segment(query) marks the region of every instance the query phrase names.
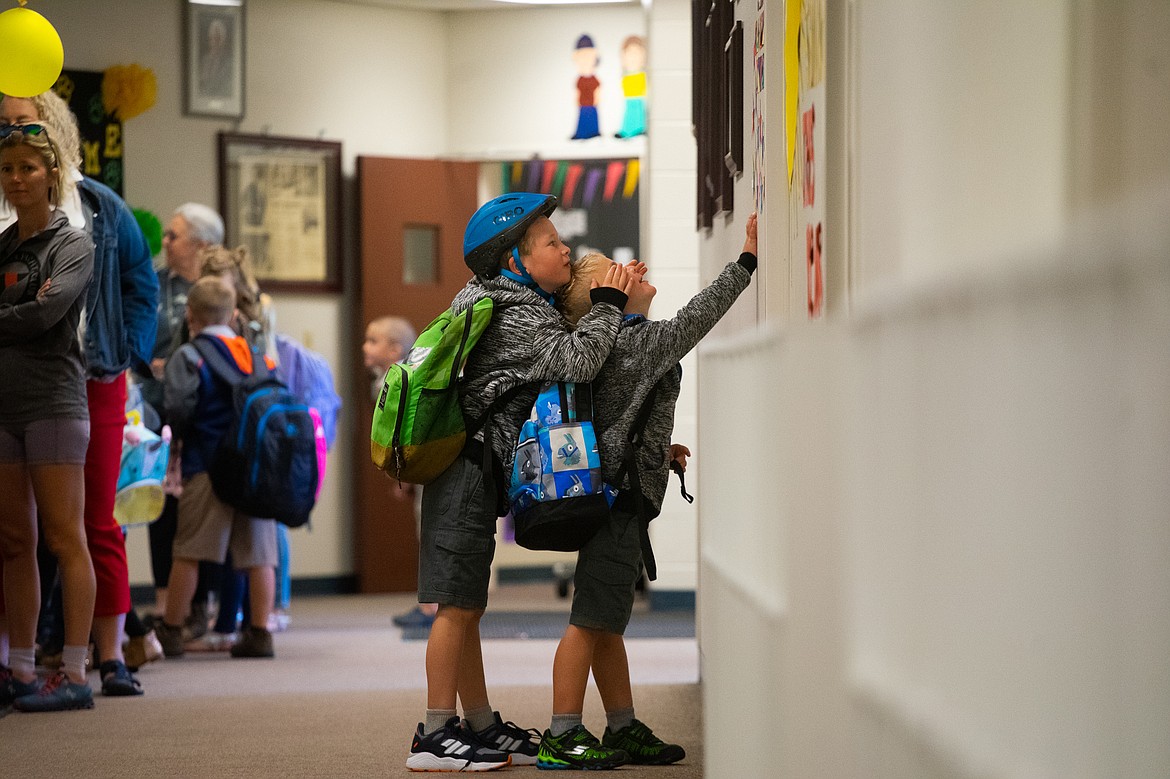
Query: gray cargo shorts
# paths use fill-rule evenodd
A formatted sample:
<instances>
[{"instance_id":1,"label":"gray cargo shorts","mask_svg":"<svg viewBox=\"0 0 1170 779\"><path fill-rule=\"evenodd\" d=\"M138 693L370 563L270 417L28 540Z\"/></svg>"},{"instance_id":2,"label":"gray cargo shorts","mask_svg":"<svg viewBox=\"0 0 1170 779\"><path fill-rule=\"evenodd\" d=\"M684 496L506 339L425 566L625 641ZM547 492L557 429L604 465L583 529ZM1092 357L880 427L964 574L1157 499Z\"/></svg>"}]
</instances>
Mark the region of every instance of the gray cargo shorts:
<instances>
[{"instance_id":1,"label":"gray cargo shorts","mask_svg":"<svg viewBox=\"0 0 1170 779\"><path fill-rule=\"evenodd\" d=\"M418 600L470 609L486 609L491 568L495 548L496 516L485 516L483 474L480 462L461 456L423 491L418 588Z\"/></svg>"},{"instance_id":2,"label":"gray cargo shorts","mask_svg":"<svg viewBox=\"0 0 1170 779\"><path fill-rule=\"evenodd\" d=\"M623 635L629 622L635 597L635 586L642 573L642 563L639 526L640 521L634 513L613 507L610 519L579 552L574 577L574 592L570 620L573 625Z\"/></svg>"}]
</instances>

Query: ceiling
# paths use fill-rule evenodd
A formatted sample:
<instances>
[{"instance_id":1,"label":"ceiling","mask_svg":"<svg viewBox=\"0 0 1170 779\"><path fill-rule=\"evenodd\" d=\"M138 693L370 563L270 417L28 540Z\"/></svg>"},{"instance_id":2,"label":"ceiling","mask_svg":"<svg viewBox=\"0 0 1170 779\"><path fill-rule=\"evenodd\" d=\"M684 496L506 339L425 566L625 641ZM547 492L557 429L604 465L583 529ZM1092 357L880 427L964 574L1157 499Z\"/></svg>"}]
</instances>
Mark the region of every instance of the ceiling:
<instances>
[{"instance_id":1,"label":"ceiling","mask_svg":"<svg viewBox=\"0 0 1170 779\"><path fill-rule=\"evenodd\" d=\"M405 8L434 11L461 11L507 9L508 8L517 9L525 6L493 0L334 0L338 2L345 2L353 4ZM627 0L630 5L640 0Z\"/></svg>"}]
</instances>

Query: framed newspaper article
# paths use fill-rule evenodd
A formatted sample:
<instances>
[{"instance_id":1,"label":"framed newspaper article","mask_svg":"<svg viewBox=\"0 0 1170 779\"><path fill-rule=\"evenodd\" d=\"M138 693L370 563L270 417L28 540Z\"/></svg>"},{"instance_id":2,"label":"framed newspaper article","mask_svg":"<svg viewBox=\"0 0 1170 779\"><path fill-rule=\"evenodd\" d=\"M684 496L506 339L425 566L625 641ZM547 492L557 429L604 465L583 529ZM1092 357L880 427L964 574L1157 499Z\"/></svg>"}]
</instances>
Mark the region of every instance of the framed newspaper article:
<instances>
[{"instance_id":1,"label":"framed newspaper article","mask_svg":"<svg viewBox=\"0 0 1170 779\"><path fill-rule=\"evenodd\" d=\"M339 292L342 288L341 259L341 142L331 141L219 133L219 207L225 222L225 245L231 248L242 245L247 248L259 281L263 290L301 292Z\"/></svg>"}]
</instances>

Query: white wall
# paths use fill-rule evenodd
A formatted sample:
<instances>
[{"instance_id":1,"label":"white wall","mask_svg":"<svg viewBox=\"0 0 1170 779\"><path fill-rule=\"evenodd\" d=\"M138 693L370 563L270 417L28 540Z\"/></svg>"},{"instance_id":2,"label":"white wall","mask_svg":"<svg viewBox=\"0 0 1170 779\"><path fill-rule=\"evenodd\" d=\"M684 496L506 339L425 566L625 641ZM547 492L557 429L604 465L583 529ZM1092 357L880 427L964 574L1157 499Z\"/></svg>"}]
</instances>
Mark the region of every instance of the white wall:
<instances>
[{"instance_id":1,"label":"white wall","mask_svg":"<svg viewBox=\"0 0 1170 779\"><path fill-rule=\"evenodd\" d=\"M446 155L479 159L526 159L535 155L545 158L641 157L645 150L644 138L621 140L612 137L620 129L624 108L621 81L620 49L627 35L646 33L646 21L641 7L624 5L608 7L523 8L449 14L449 36L445 54L449 77L445 98L450 118ZM579 35L590 34L599 55L596 75L601 85L597 97L601 137L581 141L570 141L576 126L578 110L576 84L578 76L572 57ZM656 87L650 84L651 102Z\"/></svg>"},{"instance_id":2,"label":"white wall","mask_svg":"<svg viewBox=\"0 0 1170 779\"><path fill-rule=\"evenodd\" d=\"M1170 642L1170 479L1170 264L1170 187L1086 219L1047 251L1014 250L1012 270L992 276L906 286L899 295L865 296L851 321L740 341L704 351L703 417L718 413L716 396L736 393L745 410L766 409L747 429L716 428L703 437L710 459L698 487L720 507L714 517L703 510L700 615L706 766L710 775L757 776L758 756L742 749L743 718L769 730L775 748L769 776L958 779L1158 777L1170 774L1170 667L1164 657Z\"/></svg>"},{"instance_id":3,"label":"white wall","mask_svg":"<svg viewBox=\"0 0 1170 779\"><path fill-rule=\"evenodd\" d=\"M702 475L700 633L708 773L758 776L758 767L742 748L742 719L761 723L776 739L774 775L808 777L1150 777L1170 774L1164 723L1170 720L1170 607L1170 524L1166 523L1170 460L1170 222L1170 137L1164 131L1170 92L1170 6L1160 2L879 4L854 1L829 14L829 105L844 107L826 153L841 163L826 183L837 205L828 226L849 236L828 270L853 273L844 307L813 327L798 309L749 326L700 352L700 413L709 420L732 393L751 427L703 427L708 464ZM717 230L701 247L703 268L722 262L730 236ZM764 267L789 262L768 239ZM784 144L779 126L769 148ZM783 3L768 3L771 20Z\"/></svg>"},{"instance_id":4,"label":"white wall","mask_svg":"<svg viewBox=\"0 0 1170 779\"><path fill-rule=\"evenodd\" d=\"M698 290L698 244L695 232L696 193L694 187L697 150L692 130L691 93L690 6L689 0L657 0L650 8L648 22L650 96L647 157L642 195L643 255L659 291L650 311L654 318L668 318ZM652 592L694 592L698 582L697 507L682 500L672 475L659 517L649 526L658 572ZM695 455L688 468L688 486L696 485L703 458L697 423L697 375L694 352L683 360L683 383L676 407L673 440L688 445Z\"/></svg>"}]
</instances>

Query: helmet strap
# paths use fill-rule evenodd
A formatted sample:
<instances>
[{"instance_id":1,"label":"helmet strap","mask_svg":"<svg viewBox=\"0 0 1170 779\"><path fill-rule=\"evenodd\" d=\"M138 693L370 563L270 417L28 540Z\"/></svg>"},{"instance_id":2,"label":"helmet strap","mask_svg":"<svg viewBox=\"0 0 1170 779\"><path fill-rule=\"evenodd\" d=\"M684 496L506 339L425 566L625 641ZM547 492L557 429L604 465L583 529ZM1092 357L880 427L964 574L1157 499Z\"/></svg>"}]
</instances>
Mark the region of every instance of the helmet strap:
<instances>
[{"instance_id":1,"label":"helmet strap","mask_svg":"<svg viewBox=\"0 0 1170 779\"><path fill-rule=\"evenodd\" d=\"M513 258L520 273L516 273L508 269L504 269L500 271L502 275L520 284L533 290L551 305L553 304L554 296L550 293L545 292L532 278L526 269L519 255L518 247L513 247L512 252Z\"/></svg>"}]
</instances>

